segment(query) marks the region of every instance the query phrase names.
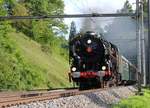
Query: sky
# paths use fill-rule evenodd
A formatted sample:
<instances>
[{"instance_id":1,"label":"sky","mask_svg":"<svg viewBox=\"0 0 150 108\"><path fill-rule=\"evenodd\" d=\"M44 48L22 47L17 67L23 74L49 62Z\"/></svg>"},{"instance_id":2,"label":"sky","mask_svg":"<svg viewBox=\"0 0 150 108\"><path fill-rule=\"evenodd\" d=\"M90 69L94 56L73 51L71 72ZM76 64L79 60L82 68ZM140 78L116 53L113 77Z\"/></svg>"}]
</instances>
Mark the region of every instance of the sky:
<instances>
[{"instance_id":1,"label":"sky","mask_svg":"<svg viewBox=\"0 0 150 108\"><path fill-rule=\"evenodd\" d=\"M83 14L90 13L94 13L96 10L96 14L97 12L100 13L115 13L117 10L122 8L124 3L127 0L64 0L65 6L65 14L80 14L85 13ZM82 19L80 18L73 18L69 19L68 18L64 19L65 23L69 26L71 25L69 24L73 21L75 21L75 22L78 27L76 28L80 28ZM136 0L129 0L130 3L133 4L133 8L135 8L135 6Z\"/></svg>"},{"instance_id":2,"label":"sky","mask_svg":"<svg viewBox=\"0 0 150 108\"><path fill-rule=\"evenodd\" d=\"M114 12L118 9L122 8L123 5L126 0L64 0L65 6L65 13L71 14L74 13L82 13L83 10L87 8L91 9L92 11L92 8L97 7L101 8L103 11L104 12ZM129 0L129 1L131 4L137 2L134 0Z\"/></svg>"}]
</instances>

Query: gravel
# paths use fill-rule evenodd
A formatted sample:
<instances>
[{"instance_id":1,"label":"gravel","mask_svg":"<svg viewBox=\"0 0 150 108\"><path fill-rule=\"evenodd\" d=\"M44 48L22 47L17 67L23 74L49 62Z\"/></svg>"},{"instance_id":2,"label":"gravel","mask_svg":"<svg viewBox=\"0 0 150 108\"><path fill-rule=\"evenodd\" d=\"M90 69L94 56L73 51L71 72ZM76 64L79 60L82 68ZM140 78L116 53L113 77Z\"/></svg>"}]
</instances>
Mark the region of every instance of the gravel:
<instances>
[{"instance_id":1,"label":"gravel","mask_svg":"<svg viewBox=\"0 0 150 108\"><path fill-rule=\"evenodd\" d=\"M111 108L113 104L114 104L118 103L121 99L125 98L129 98L127 97L134 95L137 90L136 88L132 86L127 86L129 87L112 88L108 90L104 91L89 93L82 95L73 96L56 99L43 101L40 101L34 102L27 104L23 105L19 105L10 107L8 108Z\"/></svg>"}]
</instances>

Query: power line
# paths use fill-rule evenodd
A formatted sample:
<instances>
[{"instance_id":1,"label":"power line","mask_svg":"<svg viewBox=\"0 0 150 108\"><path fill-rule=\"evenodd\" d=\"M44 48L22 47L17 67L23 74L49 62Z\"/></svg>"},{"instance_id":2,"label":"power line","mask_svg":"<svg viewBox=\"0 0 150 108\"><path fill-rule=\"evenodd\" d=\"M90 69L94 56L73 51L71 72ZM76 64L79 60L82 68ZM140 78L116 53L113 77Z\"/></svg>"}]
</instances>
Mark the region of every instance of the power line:
<instances>
[{"instance_id":1,"label":"power line","mask_svg":"<svg viewBox=\"0 0 150 108\"><path fill-rule=\"evenodd\" d=\"M91 14L71 14L57 15L42 16L0 16L0 20L8 20L23 19L46 19L61 18L78 18L93 17L126 17L124 16L128 17L132 17L137 15L134 13L115 13L105 14L93 13Z\"/></svg>"}]
</instances>

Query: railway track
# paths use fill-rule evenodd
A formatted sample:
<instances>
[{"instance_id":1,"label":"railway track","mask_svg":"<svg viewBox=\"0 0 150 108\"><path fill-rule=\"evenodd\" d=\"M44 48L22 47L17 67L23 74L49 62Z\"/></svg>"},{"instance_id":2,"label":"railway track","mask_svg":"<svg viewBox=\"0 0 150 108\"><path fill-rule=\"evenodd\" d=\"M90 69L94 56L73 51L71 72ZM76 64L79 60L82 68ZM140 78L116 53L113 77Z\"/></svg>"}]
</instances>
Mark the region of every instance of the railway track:
<instances>
[{"instance_id":1,"label":"railway track","mask_svg":"<svg viewBox=\"0 0 150 108\"><path fill-rule=\"evenodd\" d=\"M107 88L95 89L87 90L79 91L78 88L73 88L75 89L71 88L73 89L67 89L51 90L50 91L42 90L38 91L34 90L36 91L20 92L1 92L0 95L0 108L3 108L17 105L22 104L26 104L31 102L40 101L55 99L63 97L67 97L71 96L84 94L93 92L97 92L109 89L111 88ZM120 88L121 86L119 87L110 87L113 88Z\"/></svg>"}]
</instances>

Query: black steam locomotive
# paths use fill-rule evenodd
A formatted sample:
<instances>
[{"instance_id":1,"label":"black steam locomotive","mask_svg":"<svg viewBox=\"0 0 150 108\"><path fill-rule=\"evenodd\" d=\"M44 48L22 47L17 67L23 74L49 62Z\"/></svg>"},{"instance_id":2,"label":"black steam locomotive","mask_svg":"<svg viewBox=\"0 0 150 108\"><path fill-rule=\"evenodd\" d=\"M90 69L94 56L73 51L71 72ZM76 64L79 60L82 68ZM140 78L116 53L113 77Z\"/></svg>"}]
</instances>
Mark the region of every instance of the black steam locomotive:
<instances>
[{"instance_id":1,"label":"black steam locomotive","mask_svg":"<svg viewBox=\"0 0 150 108\"><path fill-rule=\"evenodd\" d=\"M75 36L71 38L69 43L70 49L69 47L70 58L69 56L70 64L70 68L71 72L69 74L69 78L78 85L81 89L88 88L102 87L107 86L111 86L115 85L116 86L121 84L125 84L132 81L136 82L136 70L129 61L119 54L118 48L114 45L111 43L107 41L100 35L96 34L97 33L90 31L86 31L88 32L76 34Z\"/></svg>"}]
</instances>

